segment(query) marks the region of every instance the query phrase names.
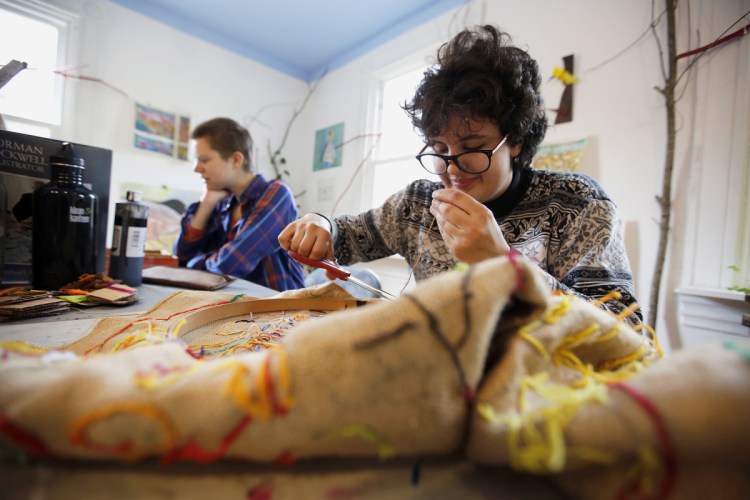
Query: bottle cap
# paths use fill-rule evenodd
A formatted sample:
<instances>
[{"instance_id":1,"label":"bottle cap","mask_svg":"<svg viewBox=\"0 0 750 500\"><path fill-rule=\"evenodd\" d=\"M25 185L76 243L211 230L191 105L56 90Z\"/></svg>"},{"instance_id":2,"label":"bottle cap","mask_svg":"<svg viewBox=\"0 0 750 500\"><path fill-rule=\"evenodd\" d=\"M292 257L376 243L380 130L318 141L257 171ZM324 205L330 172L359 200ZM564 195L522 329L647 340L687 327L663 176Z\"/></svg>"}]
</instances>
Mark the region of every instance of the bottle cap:
<instances>
[{"instance_id":1,"label":"bottle cap","mask_svg":"<svg viewBox=\"0 0 750 500\"><path fill-rule=\"evenodd\" d=\"M84 159L76 155L75 150L72 144L68 142L63 142L58 154L50 157L50 164L58 164L81 167L84 167L85 163Z\"/></svg>"}]
</instances>

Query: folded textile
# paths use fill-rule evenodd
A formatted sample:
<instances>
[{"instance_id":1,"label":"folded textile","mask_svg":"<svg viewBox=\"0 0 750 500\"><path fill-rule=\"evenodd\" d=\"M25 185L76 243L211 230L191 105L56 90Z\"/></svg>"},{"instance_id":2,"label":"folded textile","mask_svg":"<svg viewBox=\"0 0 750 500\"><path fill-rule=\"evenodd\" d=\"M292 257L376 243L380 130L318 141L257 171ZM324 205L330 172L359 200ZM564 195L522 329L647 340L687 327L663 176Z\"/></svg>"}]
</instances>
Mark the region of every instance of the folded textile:
<instances>
[{"instance_id":1,"label":"folded textile","mask_svg":"<svg viewBox=\"0 0 750 500\"><path fill-rule=\"evenodd\" d=\"M237 317L237 311L297 296L309 302L333 300L316 288L284 293L282 299L249 299L220 292L178 292L136 320L115 319L100 321L84 339L65 347L79 357L49 361L44 354L7 347L0 365L0 436L15 449L35 456L128 461L157 456L163 463L238 458L267 463L287 463L312 457L415 457L463 452L471 462L553 476L576 497L689 494L694 478L688 471L711 462L714 473L722 466L727 484L744 484L736 477L750 458L747 434L740 431L750 415L750 366L747 346L723 347L661 358L652 341L607 311L571 295L551 295L534 265L521 257L505 257L431 278L395 301L378 301L306 320L286 307L283 315L268 318L254 313ZM187 348L197 324L226 345L258 345L260 350L226 356ZM194 321L204 311L212 324ZM294 326L285 335L281 326Z\"/></svg>"}]
</instances>

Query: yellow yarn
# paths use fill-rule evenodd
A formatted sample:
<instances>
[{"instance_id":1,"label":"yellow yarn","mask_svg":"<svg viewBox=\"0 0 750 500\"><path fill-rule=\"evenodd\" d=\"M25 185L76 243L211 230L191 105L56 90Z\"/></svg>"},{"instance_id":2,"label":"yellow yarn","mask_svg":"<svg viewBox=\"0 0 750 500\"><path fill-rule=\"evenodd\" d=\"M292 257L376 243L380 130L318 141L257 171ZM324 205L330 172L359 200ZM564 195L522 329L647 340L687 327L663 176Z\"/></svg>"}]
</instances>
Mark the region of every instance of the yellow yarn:
<instances>
[{"instance_id":1,"label":"yellow yarn","mask_svg":"<svg viewBox=\"0 0 750 500\"><path fill-rule=\"evenodd\" d=\"M108 405L83 415L72 421L68 428L69 437L72 444L84 447L98 452L119 455L127 459L136 460L152 454L159 454L174 448L178 440L178 432L169 415L158 407L149 403L133 402L121 402ZM97 422L118 414L130 414L139 415L155 422L163 432L165 437L162 443L158 443L144 449L133 449L131 441L127 441L113 445L106 446L91 441L86 431Z\"/></svg>"},{"instance_id":2,"label":"yellow yarn","mask_svg":"<svg viewBox=\"0 0 750 500\"><path fill-rule=\"evenodd\" d=\"M152 391L164 388L172 385L179 380L196 371L202 366L203 361L197 361L188 366L182 365L174 365L165 369L154 368L147 372L139 371L134 374L134 377L136 386Z\"/></svg>"},{"instance_id":3,"label":"yellow yarn","mask_svg":"<svg viewBox=\"0 0 750 500\"><path fill-rule=\"evenodd\" d=\"M561 300L547 309L541 318L521 327L517 333L520 337L532 345L539 354L543 357L545 361L551 359L549 354L539 340L533 337L531 333L539 328L544 324L555 324L563 315L569 311L573 298L572 294L564 294L559 296Z\"/></svg>"},{"instance_id":4,"label":"yellow yarn","mask_svg":"<svg viewBox=\"0 0 750 500\"><path fill-rule=\"evenodd\" d=\"M552 324L556 323L559 319L561 317L568 312L572 304L573 298L573 294L565 294L560 296L561 300L556 304L551 307L545 314L542 318L544 322L548 324Z\"/></svg>"},{"instance_id":5,"label":"yellow yarn","mask_svg":"<svg viewBox=\"0 0 750 500\"><path fill-rule=\"evenodd\" d=\"M634 327L634 330L639 331L644 329L649 333L651 341L654 347L657 351L660 358L664 357L664 352L659 342L658 337L655 331L651 326L645 324L641 324Z\"/></svg>"},{"instance_id":6,"label":"yellow yarn","mask_svg":"<svg viewBox=\"0 0 750 500\"><path fill-rule=\"evenodd\" d=\"M41 347L35 346L31 344L21 341L4 341L0 343L0 349L4 349L8 351L20 354L39 355L47 353L49 350Z\"/></svg>"},{"instance_id":7,"label":"yellow yarn","mask_svg":"<svg viewBox=\"0 0 750 500\"><path fill-rule=\"evenodd\" d=\"M582 405L590 402L605 403L608 399L607 387L590 380L584 386L577 388L549 382L547 374L543 372L526 378L521 383L521 390L519 394L519 405L522 409L521 415L509 414L500 416L488 405L478 405L477 411L485 419L508 427L510 462L515 469L538 473L559 472L565 468L567 458L584 459L598 463L610 463L614 461L614 456L605 452L578 447L565 450L564 429L568 422L575 416ZM529 405L528 394L532 390L552 403L526 412Z\"/></svg>"},{"instance_id":8,"label":"yellow yarn","mask_svg":"<svg viewBox=\"0 0 750 500\"><path fill-rule=\"evenodd\" d=\"M179 338L179 332L183 327L186 323L186 319L183 319L169 332L168 337L169 340L174 340L178 338Z\"/></svg>"},{"instance_id":9,"label":"yellow yarn","mask_svg":"<svg viewBox=\"0 0 750 500\"><path fill-rule=\"evenodd\" d=\"M659 454L654 451L650 446L642 445L637 448L637 460L625 475L632 482L637 482L644 498L651 498L655 491L655 478L659 477L663 466L662 460Z\"/></svg>"},{"instance_id":10,"label":"yellow yarn","mask_svg":"<svg viewBox=\"0 0 750 500\"><path fill-rule=\"evenodd\" d=\"M541 325L541 321L536 321L526 327L522 327L518 333L519 337L531 344L534 348L545 361L549 360L550 356L540 341L532 336L528 330L533 329L533 327ZM538 325L534 325L535 322Z\"/></svg>"},{"instance_id":11,"label":"yellow yarn","mask_svg":"<svg viewBox=\"0 0 750 500\"><path fill-rule=\"evenodd\" d=\"M277 345L271 346L271 352L275 355L277 379L277 394L280 404L289 409L293 405L293 400L291 388L291 373L289 367L288 356L287 351L282 347Z\"/></svg>"},{"instance_id":12,"label":"yellow yarn","mask_svg":"<svg viewBox=\"0 0 750 500\"><path fill-rule=\"evenodd\" d=\"M222 366L233 371L224 388L236 405L242 409L250 416L264 420L270 419L277 410L274 401L275 396L279 406L285 409L292 405L289 370L286 353L278 344L266 351L262 366L255 370L235 360L231 360ZM277 375L274 381L270 381L268 372L275 357ZM268 389L273 386L273 395Z\"/></svg>"},{"instance_id":13,"label":"yellow yarn","mask_svg":"<svg viewBox=\"0 0 750 500\"><path fill-rule=\"evenodd\" d=\"M518 396L518 414L497 415L490 405L478 405L477 411L484 420L508 426L508 442L511 466L518 469L538 473L562 472L568 460L590 463L609 464L617 459L613 454L600 450L577 447L565 448L564 428L577 413L582 405L590 403L606 403L608 399L608 383L629 379L645 367L641 361L646 351L646 345L641 345L633 352L615 359L608 360L596 368L590 364L584 364L575 353L576 349L586 344L603 343L616 339L621 329L621 321L637 308L637 303L615 316L619 322L605 332L600 325L593 323L564 337L550 353L535 334L543 325L555 324L570 310L574 298L572 294L562 294L559 301L549 308L541 318L518 329L518 336L533 347L545 361L550 360L557 366L567 367L581 375L568 384L550 382L549 372L542 372L527 376L520 382ZM593 302L601 304L609 300L621 298L619 292L614 291ZM538 396L535 400L531 399L532 392Z\"/></svg>"},{"instance_id":14,"label":"yellow yarn","mask_svg":"<svg viewBox=\"0 0 750 500\"><path fill-rule=\"evenodd\" d=\"M165 342L165 335L161 335L156 332L152 333L146 331L135 334L125 337L116 343L110 352L114 352L129 348L136 344L143 343L151 345L159 344Z\"/></svg>"},{"instance_id":15,"label":"yellow yarn","mask_svg":"<svg viewBox=\"0 0 750 500\"><path fill-rule=\"evenodd\" d=\"M345 426L332 430L329 434L330 436L345 437L357 437L377 445L378 450L378 454L381 461L387 460L395 455L395 448L391 445L385 442L371 427L361 424L354 424Z\"/></svg>"}]
</instances>

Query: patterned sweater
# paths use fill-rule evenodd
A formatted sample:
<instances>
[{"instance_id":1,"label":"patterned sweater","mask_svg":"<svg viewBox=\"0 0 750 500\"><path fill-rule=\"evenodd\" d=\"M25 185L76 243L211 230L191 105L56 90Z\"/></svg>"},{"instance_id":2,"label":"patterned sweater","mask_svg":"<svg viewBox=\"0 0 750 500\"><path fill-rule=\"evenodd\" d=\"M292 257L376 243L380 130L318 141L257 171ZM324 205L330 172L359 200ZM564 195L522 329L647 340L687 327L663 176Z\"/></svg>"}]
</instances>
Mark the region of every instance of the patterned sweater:
<instances>
[{"instance_id":1,"label":"patterned sweater","mask_svg":"<svg viewBox=\"0 0 750 500\"><path fill-rule=\"evenodd\" d=\"M614 290L621 294L621 299L607 301L604 307L617 314L635 301L633 279L623 242L615 205L596 181L583 174L540 170L527 167L515 170L511 186L501 197L485 204L493 213L508 244L538 264L552 290L571 292L587 300L600 299ZM442 183L419 179L388 198L383 205L355 216L346 215L334 219L335 253L338 261L343 265L374 260L395 254L401 254L413 269L415 278L420 280L454 268L459 262L445 244L429 210L432 192L444 187ZM642 318L640 310L626 318L632 325L640 323Z\"/></svg>"}]
</instances>

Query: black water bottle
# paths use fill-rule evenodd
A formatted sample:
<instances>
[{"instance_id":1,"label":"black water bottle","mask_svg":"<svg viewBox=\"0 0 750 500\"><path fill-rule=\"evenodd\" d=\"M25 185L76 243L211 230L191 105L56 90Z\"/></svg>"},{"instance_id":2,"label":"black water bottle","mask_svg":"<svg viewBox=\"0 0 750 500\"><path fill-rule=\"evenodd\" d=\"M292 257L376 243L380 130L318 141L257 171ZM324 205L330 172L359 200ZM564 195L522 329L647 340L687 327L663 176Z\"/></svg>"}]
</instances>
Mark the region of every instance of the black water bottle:
<instances>
[{"instance_id":1,"label":"black water bottle","mask_svg":"<svg viewBox=\"0 0 750 500\"><path fill-rule=\"evenodd\" d=\"M96 221L97 213L97 196L83 185L84 160L76 155L75 150L72 144L64 142L58 154L50 157L51 178L49 183L38 188L33 193L32 248L33 288L43 290L58 290L63 286L77 280L82 274L95 274L97 260Z\"/></svg>"},{"instance_id":2,"label":"black water bottle","mask_svg":"<svg viewBox=\"0 0 750 500\"><path fill-rule=\"evenodd\" d=\"M119 279L131 286L139 286L142 282L142 274L145 252L145 246L147 231L148 206L141 203L141 193L136 191L127 191L125 203L116 203L112 246L110 257L109 274L112 278Z\"/></svg>"}]
</instances>

